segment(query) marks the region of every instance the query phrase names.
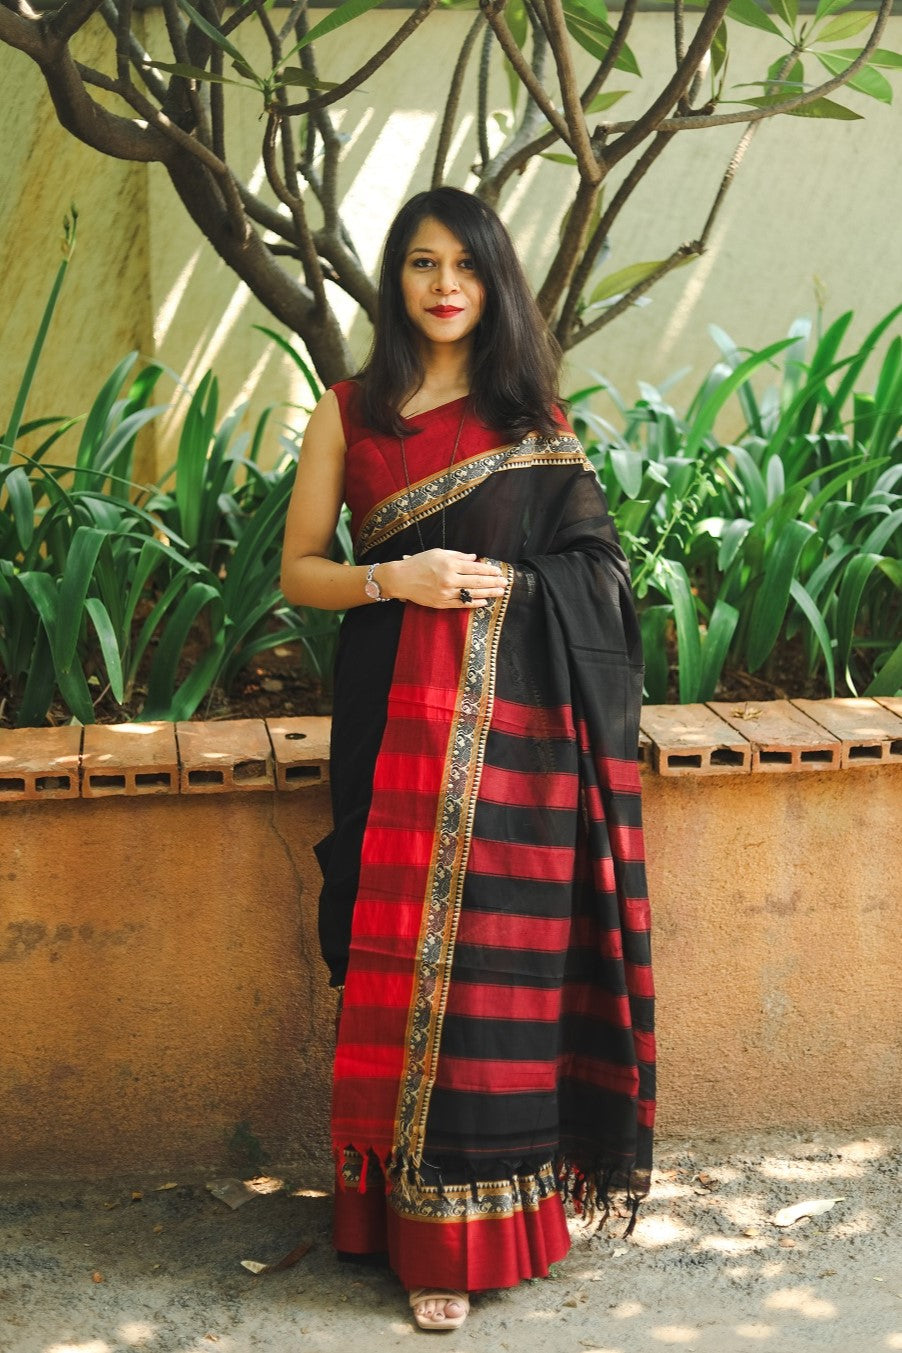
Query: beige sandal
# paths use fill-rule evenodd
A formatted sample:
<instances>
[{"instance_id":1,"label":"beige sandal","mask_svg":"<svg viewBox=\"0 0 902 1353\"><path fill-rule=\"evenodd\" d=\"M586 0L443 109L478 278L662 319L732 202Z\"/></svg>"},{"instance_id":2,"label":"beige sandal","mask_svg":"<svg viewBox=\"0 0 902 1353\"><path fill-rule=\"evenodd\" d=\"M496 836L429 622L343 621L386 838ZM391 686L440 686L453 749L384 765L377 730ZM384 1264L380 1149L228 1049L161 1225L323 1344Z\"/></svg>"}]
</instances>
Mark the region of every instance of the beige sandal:
<instances>
[{"instance_id":1,"label":"beige sandal","mask_svg":"<svg viewBox=\"0 0 902 1353\"><path fill-rule=\"evenodd\" d=\"M459 1291L447 1290L431 1290L426 1288L412 1289L409 1295L409 1302L414 1314L414 1318L419 1328L428 1331L441 1332L457 1329L463 1324L469 1313L470 1306L468 1295ZM425 1318L416 1312L416 1307L429 1300L456 1301L464 1307L463 1313L455 1317L442 1317L439 1321Z\"/></svg>"}]
</instances>

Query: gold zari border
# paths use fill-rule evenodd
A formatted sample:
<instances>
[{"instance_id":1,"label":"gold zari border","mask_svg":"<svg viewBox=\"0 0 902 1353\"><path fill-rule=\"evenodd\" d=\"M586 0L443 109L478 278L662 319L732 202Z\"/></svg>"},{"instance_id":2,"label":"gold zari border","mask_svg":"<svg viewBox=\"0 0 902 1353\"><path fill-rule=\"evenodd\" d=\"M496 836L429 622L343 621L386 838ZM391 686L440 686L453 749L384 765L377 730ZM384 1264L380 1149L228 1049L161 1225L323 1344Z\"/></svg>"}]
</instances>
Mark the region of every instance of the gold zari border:
<instances>
[{"instance_id":1,"label":"gold zari border","mask_svg":"<svg viewBox=\"0 0 902 1353\"><path fill-rule=\"evenodd\" d=\"M362 523L355 545L355 557L359 559L415 522L420 522L457 502L496 472L530 468L541 465L579 465L594 474L593 468L578 440L571 435L548 437L530 436L518 443L494 449L462 461L451 469L418 481L383 500L370 511Z\"/></svg>"}]
</instances>

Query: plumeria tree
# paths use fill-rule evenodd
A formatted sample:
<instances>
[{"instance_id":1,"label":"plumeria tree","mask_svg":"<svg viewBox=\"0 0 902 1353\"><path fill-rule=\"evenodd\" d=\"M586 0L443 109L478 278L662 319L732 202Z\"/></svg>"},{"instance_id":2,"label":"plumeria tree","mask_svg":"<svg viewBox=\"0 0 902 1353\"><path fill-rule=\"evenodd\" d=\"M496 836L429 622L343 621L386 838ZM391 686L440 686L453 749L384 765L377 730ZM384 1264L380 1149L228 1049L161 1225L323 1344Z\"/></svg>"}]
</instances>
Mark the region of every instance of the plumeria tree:
<instances>
[{"instance_id":1,"label":"plumeria tree","mask_svg":"<svg viewBox=\"0 0 902 1353\"><path fill-rule=\"evenodd\" d=\"M449 0L472 14L443 97L431 182L443 184L469 64L478 66L475 166L478 193L502 209L505 190L536 156L551 156L571 166L569 199L558 243L538 290L540 306L566 351L613 320L664 276L703 253L726 195L760 123L781 115L850 120L860 116L837 98L846 86L887 102L893 92L884 70L902 67L902 57L880 46L892 0L882 0L872 13L850 8L843 0L820 0L813 11L800 12L797 0L714 0L692 8L682 0L660 7L673 15L673 69L655 88L643 77L629 41L647 17L629 0L611 17L603 0L478 0ZM330 283L349 295L372 318L376 293L341 214L343 143L333 117L382 65L403 61L407 39L439 8L439 0L423 0L400 21L394 34L357 69L338 82L316 61L317 40L347 23L364 24L378 0L345 0L311 27L305 0L274 9L269 0L246 0L228 9L218 0L161 0L163 22L150 50L141 39L132 0L67 0L53 8L35 9L30 0L0 0L0 41L27 54L39 67L59 122L73 135L109 157L160 164L198 229L268 310L302 339L320 378L328 384L347 374L352 362L332 303ZM677 139L736 123L738 141L693 239L676 239L667 256L605 273L607 244L637 188ZM265 182L253 190L230 155L232 104L225 99L226 85L244 86L259 100ZM756 83L736 88L728 82L730 48L744 26L763 30L773 42L773 59ZM490 145L490 73L499 60L506 68L511 103L504 143ZM97 14L109 31L108 58L102 70L77 60L72 40ZM613 112L630 81L642 99L639 116L618 121ZM248 56L260 46L254 27L263 32L266 62Z\"/></svg>"}]
</instances>

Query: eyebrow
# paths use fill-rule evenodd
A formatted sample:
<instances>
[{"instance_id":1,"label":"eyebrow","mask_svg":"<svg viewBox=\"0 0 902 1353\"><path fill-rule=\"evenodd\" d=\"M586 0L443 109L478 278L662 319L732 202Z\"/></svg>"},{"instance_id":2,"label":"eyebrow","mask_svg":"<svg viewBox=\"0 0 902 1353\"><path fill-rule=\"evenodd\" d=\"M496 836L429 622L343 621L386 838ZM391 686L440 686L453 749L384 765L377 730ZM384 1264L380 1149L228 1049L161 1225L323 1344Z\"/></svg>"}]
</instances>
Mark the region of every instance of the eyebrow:
<instances>
[{"instance_id":1,"label":"eyebrow","mask_svg":"<svg viewBox=\"0 0 902 1353\"><path fill-rule=\"evenodd\" d=\"M435 256L439 251L428 247L418 246L408 250L407 256L411 257L417 254ZM472 251L465 247L458 251L457 257L463 257L472 258Z\"/></svg>"}]
</instances>

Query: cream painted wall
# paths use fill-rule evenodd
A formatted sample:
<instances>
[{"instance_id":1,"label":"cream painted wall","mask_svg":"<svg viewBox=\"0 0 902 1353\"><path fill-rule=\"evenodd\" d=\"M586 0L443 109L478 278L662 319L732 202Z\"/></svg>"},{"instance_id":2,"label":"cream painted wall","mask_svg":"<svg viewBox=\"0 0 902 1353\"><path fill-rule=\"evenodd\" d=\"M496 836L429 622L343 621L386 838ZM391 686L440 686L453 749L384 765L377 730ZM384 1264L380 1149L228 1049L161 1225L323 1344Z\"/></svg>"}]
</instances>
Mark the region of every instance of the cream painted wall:
<instances>
[{"instance_id":1,"label":"cream painted wall","mask_svg":"<svg viewBox=\"0 0 902 1353\"><path fill-rule=\"evenodd\" d=\"M22 75L29 90L21 106L0 95L0 409L8 408L55 265L58 222L73 196L81 209L79 249L30 411L82 411L116 358L133 345L159 358L193 385L211 364L221 379L224 406L250 398L253 413L269 403L286 403L285 420L302 421L307 387L252 325L271 322L265 312L203 242L177 201L162 170L107 162L58 131L41 96L39 78L24 57L0 48L0 90ZM588 370L602 371L630 399L640 378L658 383L685 365L691 369L673 395L678 405L687 401L716 355L706 325L717 322L742 345L759 345L784 333L797 314L815 314L815 278L826 294L827 317L855 308L852 343L902 295L902 257L897 224L902 214L902 176L898 171L902 112L850 94L867 120L847 125L792 118L762 126L722 214L707 256L658 286L651 305L635 310L570 354L564 389L586 383ZM428 184L441 106L452 58L470 16L439 11L412 37L402 67L393 63L370 78L336 118L348 139L341 176L343 211L366 265L374 270L385 229L401 200ZM677 137L615 230L608 268L661 256L676 242L698 234L740 128ZM550 254L572 170L544 161L518 179L502 208L535 282ZM319 45L320 64L337 78L357 65L401 20L391 10L340 31ZM666 17L643 12L634 46L643 71L665 70L672 56ZM253 95L229 91L247 113L234 130L232 151L259 183L259 123ZM744 60L733 67L734 80L755 78L773 51L750 30L740 30ZM454 146L449 181L473 187L467 168L475 156L472 116L467 116ZM368 331L339 296L356 357L365 356ZM172 420L158 434L158 465L169 463ZM902 49L902 18L892 20L884 45ZM637 95L618 104L617 116L629 117L641 106ZM472 85L464 92L464 110L476 101Z\"/></svg>"}]
</instances>

